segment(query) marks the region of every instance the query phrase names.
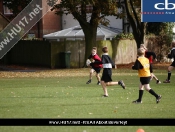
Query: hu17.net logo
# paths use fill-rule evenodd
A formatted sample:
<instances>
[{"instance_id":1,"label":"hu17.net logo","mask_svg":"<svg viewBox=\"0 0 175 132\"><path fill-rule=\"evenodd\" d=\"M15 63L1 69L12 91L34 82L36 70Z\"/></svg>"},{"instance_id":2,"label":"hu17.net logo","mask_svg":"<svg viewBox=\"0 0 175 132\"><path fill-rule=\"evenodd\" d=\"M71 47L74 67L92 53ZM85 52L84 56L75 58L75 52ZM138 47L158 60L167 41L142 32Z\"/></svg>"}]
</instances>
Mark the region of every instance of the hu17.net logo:
<instances>
[{"instance_id":1,"label":"hu17.net logo","mask_svg":"<svg viewBox=\"0 0 175 132\"><path fill-rule=\"evenodd\" d=\"M142 10L141 14L142 18L142 22L175 22L175 0L142 0L142 4L141 6Z\"/></svg>"}]
</instances>

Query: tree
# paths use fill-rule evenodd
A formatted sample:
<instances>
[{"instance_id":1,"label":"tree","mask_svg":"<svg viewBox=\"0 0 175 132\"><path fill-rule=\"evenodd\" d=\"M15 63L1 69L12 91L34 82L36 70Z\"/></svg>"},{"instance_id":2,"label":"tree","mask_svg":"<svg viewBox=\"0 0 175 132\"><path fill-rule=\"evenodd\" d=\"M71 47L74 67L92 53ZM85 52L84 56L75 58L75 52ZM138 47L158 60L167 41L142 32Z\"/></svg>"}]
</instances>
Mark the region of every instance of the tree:
<instances>
[{"instance_id":1,"label":"tree","mask_svg":"<svg viewBox=\"0 0 175 132\"><path fill-rule=\"evenodd\" d=\"M173 28L175 24L173 23L167 22L169 23L161 22L141 22L141 0L119 0L120 3L123 4L125 9L127 18L129 22L130 23L133 30L133 34L137 44L137 47L140 47L140 44L144 42L144 35L149 34L147 33L152 33L156 35L161 35L166 34L167 36L171 36L172 34L172 28Z\"/></svg>"},{"instance_id":2,"label":"tree","mask_svg":"<svg viewBox=\"0 0 175 132\"><path fill-rule=\"evenodd\" d=\"M173 29L175 25L175 23L173 22L150 22L146 24L148 25L147 26L146 29L147 27L146 34L152 33L156 35L167 34L168 35L172 34L171 35L173 34Z\"/></svg>"},{"instance_id":3,"label":"tree","mask_svg":"<svg viewBox=\"0 0 175 132\"><path fill-rule=\"evenodd\" d=\"M153 37L155 34L156 38L159 38L159 39L156 39L160 41L156 41L161 44L160 45L160 46L165 45L168 47L170 47L170 45L173 39L173 29L175 25L175 23L173 22L151 22L147 23L146 31L146 35L151 36L150 34L154 34ZM160 39L160 38L162 38L165 40Z\"/></svg>"},{"instance_id":4,"label":"tree","mask_svg":"<svg viewBox=\"0 0 175 132\"><path fill-rule=\"evenodd\" d=\"M137 44L137 47L140 47L140 43L141 45L144 41L145 28L147 23L141 22L141 0L119 0L120 3L124 4L125 12L126 10L126 15L128 20L131 25L133 32L134 37Z\"/></svg>"},{"instance_id":5,"label":"tree","mask_svg":"<svg viewBox=\"0 0 175 132\"><path fill-rule=\"evenodd\" d=\"M104 25L106 25L110 22L104 17L107 16L112 15L120 17L120 13L118 13L118 5L116 0L100 0L102 1L96 0L63 0L58 4L54 5L52 10L54 10L55 11L57 15L68 14L72 14L74 18L78 21L85 35L85 58L88 58L89 53L90 53L93 46L96 46L96 36L97 28L100 23Z\"/></svg>"},{"instance_id":6,"label":"tree","mask_svg":"<svg viewBox=\"0 0 175 132\"><path fill-rule=\"evenodd\" d=\"M175 25L175 23L171 22L151 22L147 23L147 26L146 35L148 43L153 44L154 51L155 49L156 51L158 60L161 61L165 61L165 59L170 50L172 39L173 41L173 28Z\"/></svg>"}]
</instances>

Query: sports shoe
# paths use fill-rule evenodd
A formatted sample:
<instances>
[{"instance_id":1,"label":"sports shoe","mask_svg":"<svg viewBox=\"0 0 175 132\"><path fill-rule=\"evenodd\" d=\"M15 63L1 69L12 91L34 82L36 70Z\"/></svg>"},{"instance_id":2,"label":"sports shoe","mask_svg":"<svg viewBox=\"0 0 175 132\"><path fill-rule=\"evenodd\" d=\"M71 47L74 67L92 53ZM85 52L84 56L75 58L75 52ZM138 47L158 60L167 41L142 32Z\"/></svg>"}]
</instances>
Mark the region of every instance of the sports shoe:
<instances>
[{"instance_id":1,"label":"sports shoe","mask_svg":"<svg viewBox=\"0 0 175 132\"><path fill-rule=\"evenodd\" d=\"M103 97L108 97L108 95L103 95Z\"/></svg>"},{"instance_id":2,"label":"sports shoe","mask_svg":"<svg viewBox=\"0 0 175 132\"><path fill-rule=\"evenodd\" d=\"M89 80L85 83L88 84L92 83L91 82L91 80Z\"/></svg>"},{"instance_id":3,"label":"sports shoe","mask_svg":"<svg viewBox=\"0 0 175 132\"><path fill-rule=\"evenodd\" d=\"M134 101L131 103L139 104L143 102L141 101L139 101L138 99Z\"/></svg>"},{"instance_id":4,"label":"sports shoe","mask_svg":"<svg viewBox=\"0 0 175 132\"><path fill-rule=\"evenodd\" d=\"M161 84L161 81L157 80L156 83L157 84Z\"/></svg>"},{"instance_id":5,"label":"sports shoe","mask_svg":"<svg viewBox=\"0 0 175 132\"><path fill-rule=\"evenodd\" d=\"M101 85L100 80L99 82L98 80L97 85Z\"/></svg>"},{"instance_id":6,"label":"sports shoe","mask_svg":"<svg viewBox=\"0 0 175 132\"><path fill-rule=\"evenodd\" d=\"M125 89L125 85L123 81L121 80L117 83L124 89Z\"/></svg>"},{"instance_id":7,"label":"sports shoe","mask_svg":"<svg viewBox=\"0 0 175 132\"><path fill-rule=\"evenodd\" d=\"M163 81L163 83L170 83L170 80L165 79L167 80Z\"/></svg>"},{"instance_id":8,"label":"sports shoe","mask_svg":"<svg viewBox=\"0 0 175 132\"><path fill-rule=\"evenodd\" d=\"M157 99L156 97L156 103L159 103L162 97L160 94Z\"/></svg>"}]
</instances>

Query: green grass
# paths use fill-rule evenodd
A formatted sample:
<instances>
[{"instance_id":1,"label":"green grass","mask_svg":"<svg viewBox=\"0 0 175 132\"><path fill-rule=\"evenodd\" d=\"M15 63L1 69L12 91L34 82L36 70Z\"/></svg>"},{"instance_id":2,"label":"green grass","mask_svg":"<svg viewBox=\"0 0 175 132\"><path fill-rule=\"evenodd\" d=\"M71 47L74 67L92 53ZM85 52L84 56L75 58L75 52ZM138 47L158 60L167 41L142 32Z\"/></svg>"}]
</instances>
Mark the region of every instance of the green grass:
<instances>
[{"instance_id":1,"label":"green grass","mask_svg":"<svg viewBox=\"0 0 175 132\"><path fill-rule=\"evenodd\" d=\"M138 98L138 91L139 79L137 75L137 71L134 71L125 69L123 70L119 69L113 71L113 81L123 79L128 89L124 90L119 86L108 87L109 98L100 97L104 94L101 86L96 85L97 81L94 75L91 85L85 84L88 79L88 75L89 69L80 69L80 75L77 69L70 70L53 70L51 75L49 78L46 71L44 75L41 71L42 76L34 77L36 76L22 77L22 78L18 76L1 78L0 81L0 118L175 118L175 88L174 90L175 82L173 79L175 75L172 74L172 82L169 84L163 84L157 85L154 80L150 82L151 87L157 93L162 95L162 99L160 103L156 105L156 100L152 95L145 91L143 97L143 104L131 104L132 101ZM73 132L135 132L140 127L136 126L108 127L95 126L91 127L77 127L79 126L71 127L65 127L0 127L0 131L7 132L43 132L50 131ZM142 127L146 132L175 132L175 127L158 127ZM155 70L155 73L162 82L166 78L167 74L165 70ZM56 74L59 76L52 76L52 74ZM68 71L71 77L67 76ZM8 72L4 74L12 74ZM28 73L20 73L23 74L30 74Z\"/></svg>"}]
</instances>

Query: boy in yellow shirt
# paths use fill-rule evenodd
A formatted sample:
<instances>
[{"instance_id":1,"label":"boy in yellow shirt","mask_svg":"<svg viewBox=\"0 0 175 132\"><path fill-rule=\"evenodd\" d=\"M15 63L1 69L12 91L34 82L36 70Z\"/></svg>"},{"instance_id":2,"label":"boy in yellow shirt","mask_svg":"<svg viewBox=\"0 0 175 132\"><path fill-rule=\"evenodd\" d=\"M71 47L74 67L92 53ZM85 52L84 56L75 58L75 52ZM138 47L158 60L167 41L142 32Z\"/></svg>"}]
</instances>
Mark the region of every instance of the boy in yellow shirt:
<instances>
[{"instance_id":1,"label":"boy in yellow shirt","mask_svg":"<svg viewBox=\"0 0 175 132\"><path fill-rule=\"evenodd\" d=\"M132 102L135 103L142 103L142 98L144 90L144 88L151 94L156 97L156 103L159 103L162 96L157 94L158 93L155 93L153 89L151 89L149 84L150 82L151 76L151 72L150 74L151 69L150 64L148 59L144 56L145 52L144 48L139 48L138 51L138 57L133 67L131 68L134 70L138 70L138 74L140 78L139 94L139 98L136 100Z\"/></svg>"}]
</instances>

